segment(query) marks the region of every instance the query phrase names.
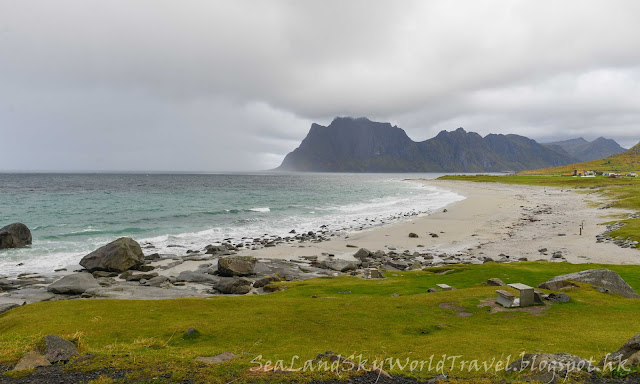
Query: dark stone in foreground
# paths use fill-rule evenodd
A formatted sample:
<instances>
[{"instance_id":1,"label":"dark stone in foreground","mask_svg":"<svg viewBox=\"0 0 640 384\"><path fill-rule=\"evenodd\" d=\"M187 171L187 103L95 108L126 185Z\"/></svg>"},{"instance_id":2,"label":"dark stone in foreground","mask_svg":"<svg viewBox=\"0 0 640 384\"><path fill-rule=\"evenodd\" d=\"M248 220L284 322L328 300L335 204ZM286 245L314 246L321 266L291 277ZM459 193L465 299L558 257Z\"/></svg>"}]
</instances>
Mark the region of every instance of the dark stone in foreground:
<instances>
[{"instance_id":1,"label":"dark stone in foreground","mask_svg":"<svg viewBox=\"0 0 640 384\"><path fill-rule=\"evenodd\" d=\"M67 362L73 357L79 355L75 345L69 341L62 338L56 335L46 335L40 342L37 349L43 354L48 361L52 363Z\"/></svg>"},{"instance_id":2,"label":"dark stone in foreground","mask_svg":"<svg viewBox=\"0 0 640 384\"><path fill-rule=\"evenodd\" d=\"M27 226L21 223L14 223L1 228L0 229L0 249L13 248L17 248L26 246L32 244L32 238L31 233Z\"/></svg>"},{"instance_id":3,"label":"dark stone in foreground","mask_svg":"<svg viewBox=\"0 0 640 384\"><path fill-rule=\"evenodd\" d=\"M91 272L99 271L121 272L142 265L145 259L140 246L137 242L130 238L122 237L96 250L82 258L79 264Z\"/></svg>"}]
</instances>

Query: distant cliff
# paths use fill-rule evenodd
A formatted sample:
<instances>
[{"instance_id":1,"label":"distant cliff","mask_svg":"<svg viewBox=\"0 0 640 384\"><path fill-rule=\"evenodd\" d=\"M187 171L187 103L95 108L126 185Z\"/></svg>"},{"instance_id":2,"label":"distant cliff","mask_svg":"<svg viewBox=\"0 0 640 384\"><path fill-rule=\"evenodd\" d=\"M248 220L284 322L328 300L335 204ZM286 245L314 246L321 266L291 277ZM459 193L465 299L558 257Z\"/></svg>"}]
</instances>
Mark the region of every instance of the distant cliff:
<instances>
[{"instance_id":1,"label":"distant cliff","mask_svg":"<svg viewBox=\"0 0 640 384\"><path fill-rule=\"evenodd\" d=\"M577 159L582 162L600 159L624 152L625 150L616 141L602 137L600 137L591 142L588 141L581 137L580 138L542 144L561 153L566 154Z\"/></svg>"},{"instance_id":2,"label":"distant cliff","mask_svg":"<svg viewBox=\"0 0 640 384\"><path fill-rule=\"evenodd\" d=\"M328 127L314 124L300 146L286 156L278 170L289 171L332 172L493 172L516 171L557 166L576 162L577 159L554 148L549 148L523 136L490 134L483 138L478 134L459 128L452 132L442 131L434 138L421 142L413 142L403 130L388 123L373 122L365 118L336 118Z\"/></svg>"}]
</instances>

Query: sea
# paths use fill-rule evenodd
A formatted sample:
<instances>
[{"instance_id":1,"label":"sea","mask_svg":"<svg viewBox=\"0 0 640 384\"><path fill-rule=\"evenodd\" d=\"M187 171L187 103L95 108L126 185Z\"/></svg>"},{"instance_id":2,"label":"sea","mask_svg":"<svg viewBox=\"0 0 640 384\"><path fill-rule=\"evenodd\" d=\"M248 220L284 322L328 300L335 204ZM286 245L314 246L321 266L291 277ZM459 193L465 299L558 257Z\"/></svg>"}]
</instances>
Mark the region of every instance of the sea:
<instances>
[{"instance_id":1,"label":"sea","mask_svg":"<svg viewBox=\"0 0 640 384\"><path fill-rule=\"evenodd\" d=\"M272 235L287 236L292 229L298 233L323 229L337 232L347 232L396 222L412 215L430 213L465 197L451 191L415 182L410 179L433 179L441 174L376 174L264 173L205 174L0 174L0 227L15 222L25 223L32 231L33 245L24 248L0 250L0 277L25 273L48 273L60 268L75 268L84 255L120 237L129 236L143 244L156 246L152 252L182 254L188 249L199 249L229 238L237 239Z\"/></svg>"}]
</instances>

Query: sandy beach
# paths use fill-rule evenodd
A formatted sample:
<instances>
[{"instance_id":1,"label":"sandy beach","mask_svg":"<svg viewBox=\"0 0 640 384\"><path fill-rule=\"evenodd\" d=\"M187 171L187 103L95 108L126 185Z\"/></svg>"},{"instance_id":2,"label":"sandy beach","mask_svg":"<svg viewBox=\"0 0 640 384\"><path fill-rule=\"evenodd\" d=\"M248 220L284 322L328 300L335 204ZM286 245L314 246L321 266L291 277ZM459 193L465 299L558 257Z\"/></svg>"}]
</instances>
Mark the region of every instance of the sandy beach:
<instances>
[{"instance_id":1,"label":"sandy beach","mask_svg":"<svg viewBox=\"0 0 640 384\"><path fill-rule=\"evenodd\" d=\"M424 252L443 253L499 259L508 256L511 261L526 258L530 260L553 260L553 253L560 252L566 261L573 263L640 264L640 252L636 249L622 248L612 243L596 243L596 236L605 232L604 222L611 221L630 212L619 209L598 209L608 202L596 192L587 193L557 188L531 186L434 180L414 180L432 186L457 192L467 198L434 213L408 219L403 222L351 233L346 238L342 237L319 243L285 244L276 247L242 251L241 254L264 258L292 259L304 256L331 254L338 258L351 259L357 248L363 247L370 250ZM417 234L419 238L411 238L407 235L411 232ZM433 232L439 237L431 237ZM545 252L538 251L547 248Z\"/></svg>"}]
</instances>

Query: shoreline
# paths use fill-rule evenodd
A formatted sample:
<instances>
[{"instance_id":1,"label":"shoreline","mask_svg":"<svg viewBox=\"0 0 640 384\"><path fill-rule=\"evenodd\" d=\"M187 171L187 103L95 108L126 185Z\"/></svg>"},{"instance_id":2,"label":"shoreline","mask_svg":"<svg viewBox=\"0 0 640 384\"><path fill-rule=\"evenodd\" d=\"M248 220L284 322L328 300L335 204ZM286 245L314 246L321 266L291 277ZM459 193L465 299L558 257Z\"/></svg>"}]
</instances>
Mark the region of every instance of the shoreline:
<instances>
[{"instance_id":1,"label":"shoreline","mask_svg":"<svg viewBox=\"0 0 640 384\"><path fill-rule=\"evenodd\" d=\"M607 230L600 224L607 221L608 216L629 214L626 210L608 208L607 200L593 193L580 195L570 190L545 187L434 180L414 180L435 187L451 190L466 197L432 213L406 217L399 222L333 236L326 234L297 234L287 241L258 242L256 249L237 248L231 243L182 254L153 254L143 247L146 262L138 270L119 273L93 273L93 288L76 290L71 294L51 293L48 287L56 280L82 271L63 271L53 274L25 274L14 279L0 278L0 304L19 304L50 300L111 298L152 300L219 295L265 294L273 291L263 288L272 281L283 280L290 281L345 274L362 275L366 268L379 268L389 272L461 264L504 263L541 260L579 264L589 263L627 265L640 263L640 252L632 248L623 248L610 241L599 241L597 237ZM250 256L256 259L254 272L246 277L223 277L218 272L218 259L231 256ZM366 256L353 257L362 248L367 249Z\"/></svg>"},{"instance_id":2,"label":"shoreline","mask_svg":"<svg viewBox=\"0 0 640 384\"><path fill-rule=\"evenodd\" d=\"M297 244L281 244L275 247L240 251L240 255L268 258L285 259L324 254L355 261L352 255L358 248L365 248L371 251L383 250L455 254L460 256L502 258L506 255L512 260L523 258L531 260L565 261L576 264L588 263L611 264L640 264L640 251L632 248L622 248L609 242L597 242L597 236L607 231L603 223L613 220L612 216L625 215L632 211L610 208L602 209L609 201L595 193L579 194L573 190L549 187L456 181L417 179L412 181L452 191L466 197L460 201L454 202L430 214L421 214L398 223L388 223L377 227L351 232L344 236L337 236L329 241L301 246ZM418 238L409 238L408 233L417 233ZM563 257L552 257L559 252ZM593 204L589 205L586 196Z\"/></svg>"}]
</instances>

